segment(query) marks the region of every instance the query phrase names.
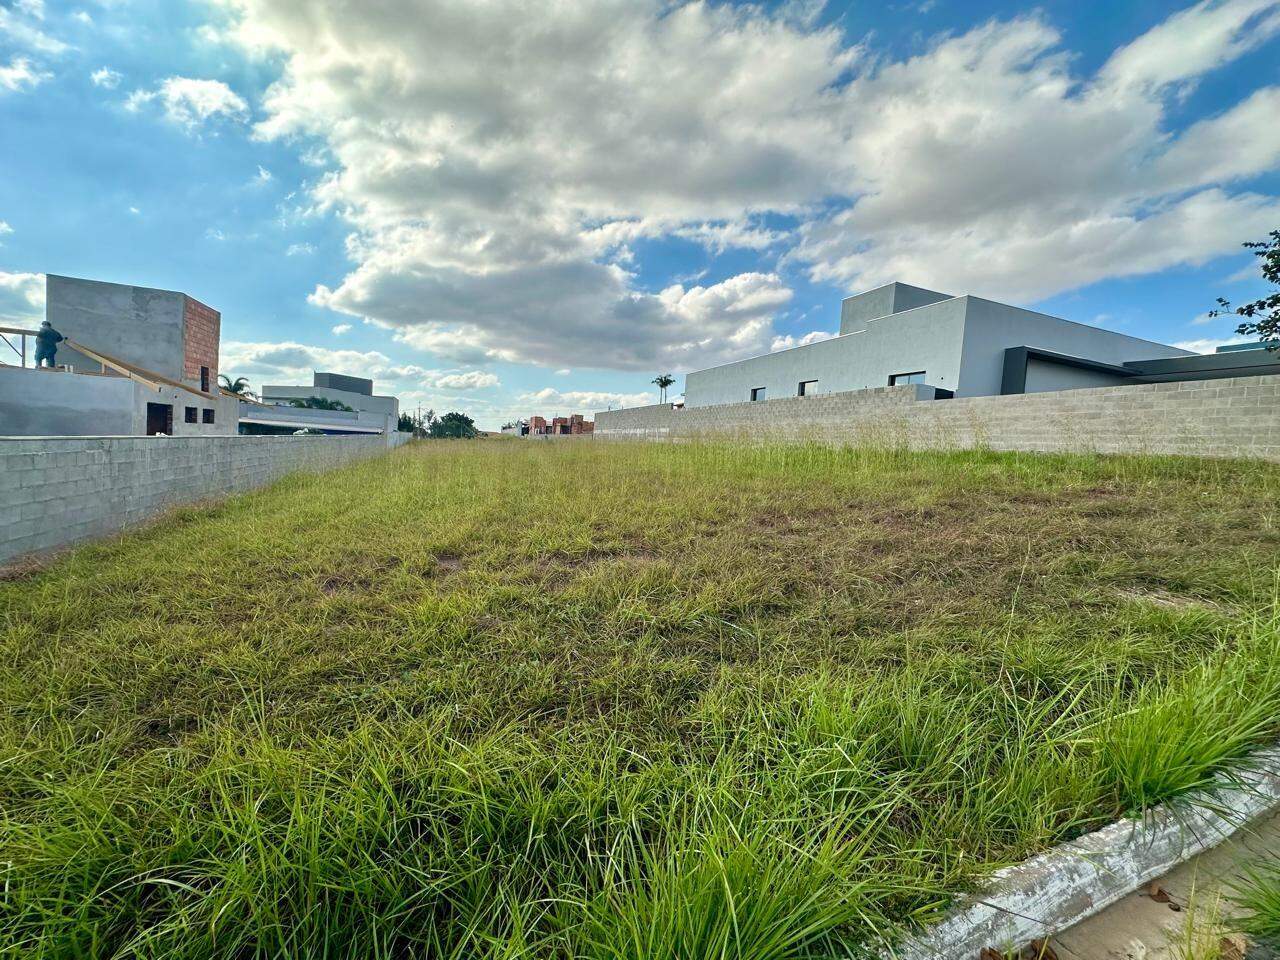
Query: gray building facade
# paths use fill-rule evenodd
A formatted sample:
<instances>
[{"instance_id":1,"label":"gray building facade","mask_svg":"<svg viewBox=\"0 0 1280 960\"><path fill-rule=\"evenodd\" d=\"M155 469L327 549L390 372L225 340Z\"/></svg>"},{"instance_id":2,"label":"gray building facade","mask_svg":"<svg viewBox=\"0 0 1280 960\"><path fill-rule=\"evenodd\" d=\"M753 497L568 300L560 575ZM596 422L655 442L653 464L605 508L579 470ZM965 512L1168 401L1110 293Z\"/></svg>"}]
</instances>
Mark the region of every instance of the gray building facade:
<instances>
[{"instance_id":1,"label":"gray building facade","mask_svg":"<svg viewBox=\"0 0 1280 960\"><path fill-rule=\"evenodd\" d=\"M955 296L895 282L842 301L840 334L830 339L687 374L684 405L692 407L859 390L920 382L938 389L939 396L973 397L1015 392L1037 392L1151 381L1139 370L1125 364L1183 360L1194 365L1204 357L1176 347L1121 334L973 296ZM1015 377L1019 357L1024 367Z\"/></svg>"},{"instance_id":2,"label":"gray building facade","mask_svg":"<svg viewBox=\"0 0 1280 960\"><path fill-rule=\"evenodd\" d=\"M328 372L314 372L312 386L286 385L264 385L261 390L261 398L265 403L286 404L295 399L304 400L311 396L344 403L355 411L388 416L394 421L398 419L399 413L398 397L373 395L373 380Z\"/></svg>"}]
</instances>

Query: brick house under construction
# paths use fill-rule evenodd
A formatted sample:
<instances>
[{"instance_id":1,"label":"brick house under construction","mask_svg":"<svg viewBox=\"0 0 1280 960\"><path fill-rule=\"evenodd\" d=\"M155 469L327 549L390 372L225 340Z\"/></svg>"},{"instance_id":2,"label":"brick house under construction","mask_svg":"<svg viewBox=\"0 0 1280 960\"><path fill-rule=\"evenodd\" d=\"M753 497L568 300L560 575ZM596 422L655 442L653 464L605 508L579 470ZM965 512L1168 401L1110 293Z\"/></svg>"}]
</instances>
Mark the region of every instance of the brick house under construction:
<instances>
[{"instance_id":1,"label":"brick house under construction","mask_svg":"<svg viewBox=\"0 0 1280 960\"><path fill-rule=\"evenodd\" d=\"M545 418L538 416L530 416L526 430L522 431L523 435L540 436L575 435L590 434L594 432L594 421L585 420L584 416L580 414L574 414L568 417L555 417L549 423Z\"/></svg>"}]
</instances>

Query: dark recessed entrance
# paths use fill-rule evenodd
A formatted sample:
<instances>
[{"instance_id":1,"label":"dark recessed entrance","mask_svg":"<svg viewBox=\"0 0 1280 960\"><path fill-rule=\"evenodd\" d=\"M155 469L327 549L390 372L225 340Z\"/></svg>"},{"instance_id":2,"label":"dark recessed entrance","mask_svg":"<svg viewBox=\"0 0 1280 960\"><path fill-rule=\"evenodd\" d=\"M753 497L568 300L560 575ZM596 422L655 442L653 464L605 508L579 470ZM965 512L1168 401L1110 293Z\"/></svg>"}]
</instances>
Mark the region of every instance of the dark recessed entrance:
<instances>
[{"instance_id":1,"label":"dark recessed entrance","mask_svg":"<svg viewBox=\"0 0 1280 960\"><path fill-rule=\"evenodd\" d=\"M156 435L160 434L173 435L173 409L172 405L147 402L147 418L146 431L147 435Z\"/></svg>"}]
</instances>

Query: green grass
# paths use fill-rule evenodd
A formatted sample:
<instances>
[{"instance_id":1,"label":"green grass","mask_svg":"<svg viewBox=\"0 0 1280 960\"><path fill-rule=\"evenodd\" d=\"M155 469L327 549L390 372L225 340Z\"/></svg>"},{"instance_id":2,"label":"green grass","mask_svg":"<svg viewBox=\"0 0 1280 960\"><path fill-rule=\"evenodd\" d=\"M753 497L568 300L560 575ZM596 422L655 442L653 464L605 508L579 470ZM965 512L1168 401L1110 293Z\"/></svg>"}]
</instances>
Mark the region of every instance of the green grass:
<instances>
[{"instance_id":1,"label":"green grass","mask_svg":"<svg viewBox=\"0 0 1280 960\"><path fill-rule=\"evenodd\" d=\"M0 956L20 957L517 957L756 960L856 954L881 935L930 917L990 870L1202 784L1280 733L1279 469L1234 462L765 446L498 443L426 443L322 476L300 476L208 509L188 509L117 542L88 546L0 590Z\"/></svg>"},{"instance_id":2,"label":"green grass","mask_svg":"<svg viewBox=\"0 0 1280 960\"><path fill-rule=\"evenodd\" d=\"M1231 898L1240 916L1236 924L1244 932L1274 950L1280 949L1280 856L1273 856L1248 866L1241 878L1232 885Z\"/></svg>"}]
</instances>

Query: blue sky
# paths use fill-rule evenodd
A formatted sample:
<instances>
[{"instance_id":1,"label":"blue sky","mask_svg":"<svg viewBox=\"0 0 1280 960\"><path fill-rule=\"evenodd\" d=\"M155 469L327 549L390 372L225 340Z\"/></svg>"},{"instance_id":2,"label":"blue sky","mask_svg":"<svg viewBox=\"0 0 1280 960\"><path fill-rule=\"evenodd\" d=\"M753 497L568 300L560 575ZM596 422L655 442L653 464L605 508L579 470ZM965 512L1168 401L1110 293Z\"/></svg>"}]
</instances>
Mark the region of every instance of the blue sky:
<instances>
[{"instance_id":1,"label":"blue sky","mask_svg":"<svg viewBox=\"0 0 1280 960\"><path fill-rule=\"evenodd\" d=\"M549 13L524 2L176 0L0 0L0 316L14 322L39 314L40 274L52 272L183 290L223 311L223 368L259 384L308 378L313 367L369 375L408 404L469 411L487 428L523 414L554 415L642 402L654 377L772 350L835 330L841 297L892 279L1000 299L1148 338L1210 347L1232 338L1232 322L1203 316L1219 294L1243 300L1261 288L1241 243L1280 225L1280 0L1161 3L804 2L745 6L590 0Z\"/></svg>"}]
</instances>

